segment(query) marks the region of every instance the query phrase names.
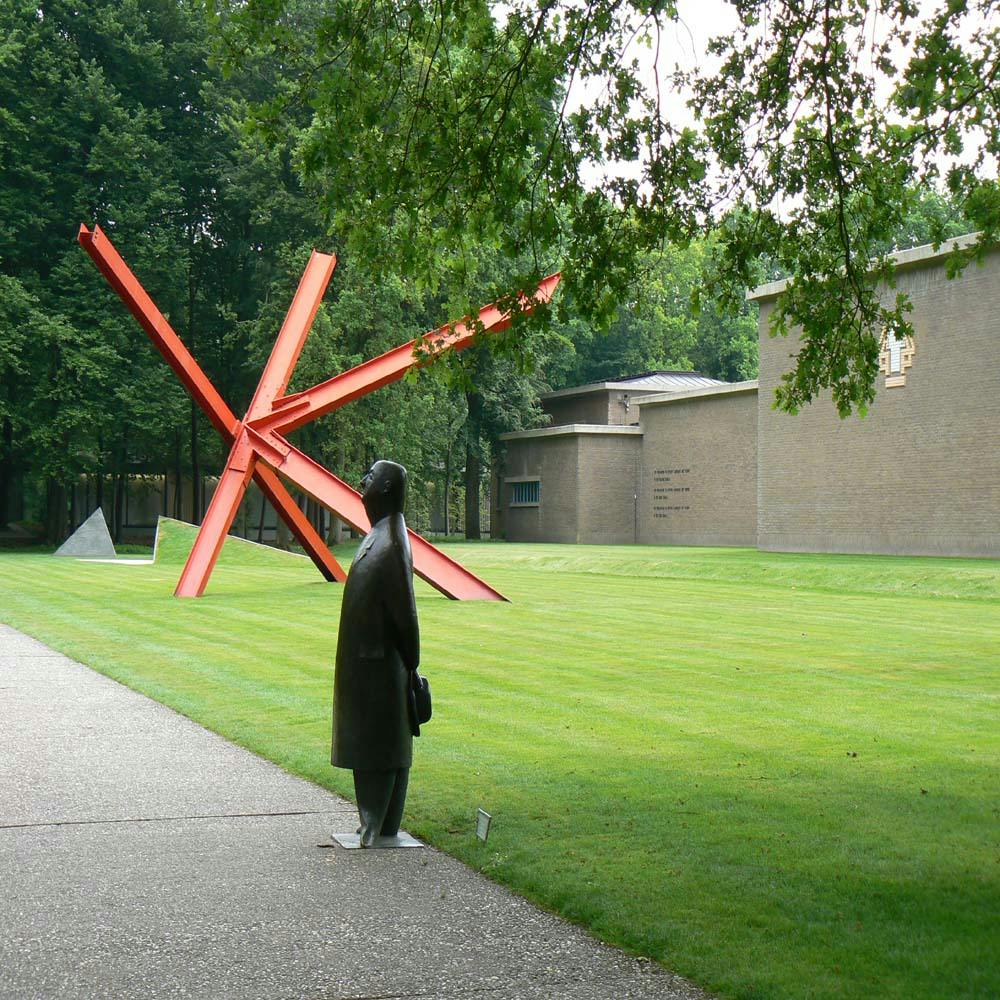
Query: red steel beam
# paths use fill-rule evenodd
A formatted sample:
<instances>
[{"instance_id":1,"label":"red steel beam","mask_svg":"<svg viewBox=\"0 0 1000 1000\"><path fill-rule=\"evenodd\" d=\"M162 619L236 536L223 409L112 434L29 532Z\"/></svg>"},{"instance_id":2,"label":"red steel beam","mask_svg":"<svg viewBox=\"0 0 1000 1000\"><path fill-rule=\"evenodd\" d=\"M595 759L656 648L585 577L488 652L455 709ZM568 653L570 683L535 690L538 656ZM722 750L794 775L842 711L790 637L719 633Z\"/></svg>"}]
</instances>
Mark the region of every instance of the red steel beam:
<instances>
[{"instance_id":1,"label":"red steel beam","mask_svg":"<svg viewBox=\"0 0 1000 1000\"><path fill-rule=\"evenodd\" d=\"M359 493L274 432L262 436L248 426L247 433L257 455L324 505L333 510L359 532L368 532L370 524ZM504 596L410 529L407 529L412 551L414 572L447 597L458 600L507 600Z\"/></svg>"},{"instance_id":2,"label":"red steel beam","mask_svg":"<svg viewBox=\"0 0 1000 1000\"><path fill-rule=\"evenodd\" d=\"M177 597L200 597L204 591L256 465L256 456L245 431L239 431L175 591ZM274 398L283 392L294 368L336 263L335 257L313 251L262 374L245 420L270 411Z\"/></svg>"},{"instance_id":3,"label":"red steel beam","mask_svg":"<svg viewBox=\"0 0 1000 1000\"><path fill-rule=\"evenodd\" d=\"M323 254L314 250L307 265L258 385L245 420L257 418L270 411L276 399L283 395L299 357L336 264L336 256Z\"/></svg>"},{"instance_id":4,"label":"red steel beam","mask_svg":"<svg viewBox=\"0 0 1000 1000\"><path fill-rule=\"evenodd\" d=\"M203 593L254 470L257 459L246 432L242 431L233 447L226 465L221 475L174 593L179 597L200 597Z\"/></svg>"},{"instance_id":5,"label":"red steel beam","mask_svg":"<svg viewBox=\"0 0 1000 1000\"><path fill-rule=\"evenodd\" d=\"M78 241L132 314L229 447L234 445L240 422L219 394L168 322L142 287L99 226L92 231L81 224ZM255 482L327 580L346 581L346 573L276 475L265 467L258 466L253 473Z\"/></svg>"},{"instance_id":6,"label":"red steel beam","mask_svg":"<svg viewBox=\"0 0 1000 1000\"><path fill-rule=\"evenodd\" d=\"M273 413L247 422L262 435L272 431L284 435L376 389L401 379L413 368L427 363L436 354L446 349L461 350L471 344L478 329L476 324L460 323L453 326L445 326L361 364L310 389L275 400ZM479 312L478 323L484 332L495 333L507 328L511 321L510 313L501 311L496 305L487 305ZM543 280L532 298L522 297L522 308L529 313L536 303L549 302L560 279L560 274L553 274ZM428 354L426 359L414 354L414 348L418 343Z\"/></svg>"},{"instance_id":7,"label":"red steel beam","mask_svg":"<svg viewBox=\"0 0 1000 1000\"><path fill-rule=\"evenodd\" d=\"M228 444L233 441L239 422L165 318L150 298L98 225L91 231L81 224L77 240L119 296L213 425L226 439Z\"/></svg>"}]
</instances>

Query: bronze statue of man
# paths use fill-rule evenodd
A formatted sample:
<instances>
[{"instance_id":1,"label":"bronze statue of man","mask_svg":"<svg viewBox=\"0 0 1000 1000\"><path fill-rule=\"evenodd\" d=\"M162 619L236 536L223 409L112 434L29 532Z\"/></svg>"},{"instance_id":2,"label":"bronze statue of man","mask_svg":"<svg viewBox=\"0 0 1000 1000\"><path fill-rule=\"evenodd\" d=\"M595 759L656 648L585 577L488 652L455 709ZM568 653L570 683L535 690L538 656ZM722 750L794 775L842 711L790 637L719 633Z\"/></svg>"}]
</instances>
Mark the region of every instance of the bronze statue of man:
<instances>
[{"instance_id":1,"label":"bronze statue of man","mask_svg":"<svg viewBox=\"0 0 1000 1000\"><path fill-rule=\"evenodd\" d=\"M360 846L373 847L378 837L396 837L402 817L412 757L412 733L409 705L411 678L419 663L419 633L412 582L412 557L403 515L407 472L401 465L387 461L377 461L362 479L362 497L371 525L353 560L343 594L335 667L332 765L352 769L361 825Z\"/></svg>"}]
</instances>

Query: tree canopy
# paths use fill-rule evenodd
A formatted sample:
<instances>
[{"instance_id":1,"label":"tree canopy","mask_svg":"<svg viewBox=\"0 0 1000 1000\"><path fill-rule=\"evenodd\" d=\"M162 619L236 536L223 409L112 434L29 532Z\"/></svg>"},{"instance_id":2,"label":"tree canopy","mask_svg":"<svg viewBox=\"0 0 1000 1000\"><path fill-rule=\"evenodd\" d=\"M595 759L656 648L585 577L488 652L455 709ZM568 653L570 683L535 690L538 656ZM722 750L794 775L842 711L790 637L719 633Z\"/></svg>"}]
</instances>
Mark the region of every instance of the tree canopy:
<instances>
[{"instance_id":1,"label":"tree canopy","mask_svg":"<svg viewBox=\"0 0 1000 1000\"><path fill-rule=\"evenodd\" d=\"M494 240L510 260L523 261L525 283L555 265L564 267L564 305L606 324L630 294L645 254L719 229L719 265L709 290L731 304L756 282L764 258L792 280L774 311L774 331L803 330L798 363L779 391L778 403L791 411L829 388L842 414L872 401L880 332L909 333L906 299L879 292L892 284L891 243L913 207L914 191L939 181L983 235L977 247L954 257L959 268L995 239L1000 225L1000 193L995 178L1000 142L1000 43L993 0L946 0L934 9L904 0L834 0L800 3L743 0L733 6L735 26L713 40L700 67L674 70L666 30L681 20L681 7L671 0L512 0L508 3L402 0L360 0L310 5L297 0L222 1L217 9L225 57L230 68L265 49L280 59L285 87L255 108L255 121L265 136L285 133L293 110L300 113L294 140L297 169L320 184L329 220L356 254L378 268L460 283L470 246ZM653 49L652 61L635 57L637 43ZM945 233L931 226L934 243Z\"/></svg>"}]
</instances>

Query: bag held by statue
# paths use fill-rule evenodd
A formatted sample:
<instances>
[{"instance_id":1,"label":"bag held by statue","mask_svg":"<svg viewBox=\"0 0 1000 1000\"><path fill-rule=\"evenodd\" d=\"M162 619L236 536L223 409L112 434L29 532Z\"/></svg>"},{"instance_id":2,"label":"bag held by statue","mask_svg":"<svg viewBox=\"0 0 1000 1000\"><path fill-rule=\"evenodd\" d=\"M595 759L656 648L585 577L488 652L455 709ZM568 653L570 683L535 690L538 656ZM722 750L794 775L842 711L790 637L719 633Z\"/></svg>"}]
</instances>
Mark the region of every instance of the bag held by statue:
<instances>
[{"instance_id":1,"label":"bag held by statue","mask_svg":"<svg viewBox=\"0 0 1000 1000\"><path fill-rule=\"evenodd\" d=\"M420 725L429 721L432 715L432 705L430 687L426 678L419 675L417 671L413 670L410 675L409 698L409 713L411 730L414 736L420 736Z\"/></svg>"}]
</instances>

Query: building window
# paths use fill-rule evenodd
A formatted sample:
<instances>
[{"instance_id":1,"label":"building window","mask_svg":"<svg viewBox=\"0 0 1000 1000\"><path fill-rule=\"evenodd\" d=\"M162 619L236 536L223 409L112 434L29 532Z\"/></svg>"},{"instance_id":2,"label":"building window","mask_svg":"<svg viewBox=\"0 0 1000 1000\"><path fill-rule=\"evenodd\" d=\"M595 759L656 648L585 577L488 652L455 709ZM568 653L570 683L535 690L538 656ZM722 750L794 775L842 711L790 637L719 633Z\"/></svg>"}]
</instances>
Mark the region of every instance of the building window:
<instances>
[{"instance_id":1,"label":"building window","mask_svg":"<svg viewBox=\"0 0 1000 1000\"><path fill-rule=\"evenodd\" d=\"M540 502L540 480L516 481L511 483L511 506L538 506Z\"/></svg>"}]
</instances>

